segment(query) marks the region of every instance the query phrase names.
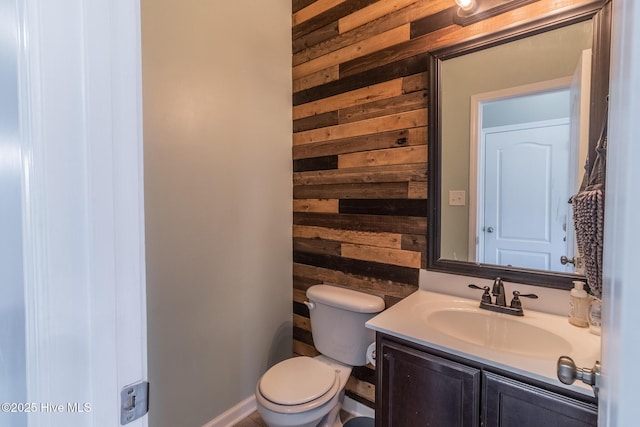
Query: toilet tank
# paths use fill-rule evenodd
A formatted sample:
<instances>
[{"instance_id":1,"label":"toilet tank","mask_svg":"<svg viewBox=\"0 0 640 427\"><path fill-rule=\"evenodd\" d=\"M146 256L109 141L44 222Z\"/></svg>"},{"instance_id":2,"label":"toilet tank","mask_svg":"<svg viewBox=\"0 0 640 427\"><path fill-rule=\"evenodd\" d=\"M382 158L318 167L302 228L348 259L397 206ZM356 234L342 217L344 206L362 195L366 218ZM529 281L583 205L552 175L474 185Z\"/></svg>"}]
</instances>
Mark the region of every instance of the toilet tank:
<instances>
[{"instance_id":1,"label":"toilet tank","mask_svg":"<svg viewBox=\"0 0 640 427\"><path fill-rule=\"evenodd\" d=\"M373 295L329 285L314 285L308 289L306 295L310 302L306 304L309 306L312 334L315 347L322 354L345 364L353 366L361 366L366 364L366 349L375 339L375 332L365 327L366 322L384 309L384 302L382 298Z\"/></svg>"}]
</instances>

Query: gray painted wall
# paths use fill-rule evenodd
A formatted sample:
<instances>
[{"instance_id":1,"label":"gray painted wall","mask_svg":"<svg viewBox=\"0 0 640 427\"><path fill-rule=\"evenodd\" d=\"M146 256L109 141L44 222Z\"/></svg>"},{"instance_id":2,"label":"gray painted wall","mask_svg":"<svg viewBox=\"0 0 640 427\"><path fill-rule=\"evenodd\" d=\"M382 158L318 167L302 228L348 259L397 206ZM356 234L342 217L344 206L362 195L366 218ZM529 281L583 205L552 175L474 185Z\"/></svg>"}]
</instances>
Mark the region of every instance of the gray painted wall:
<instances>
[{"instance_id":1,"label":"gray painted wall","mask_svg":"<svg viewBox=\"0 0 640 427\"><path fill-rule=\"evenodd\" d=\"M482 107L482 128L487 128L558 119L569 118L570 114L570 104L569 89L563 89L548 92L524 96L485 103Z\"/></svg>"},{"instance_id":2,"label":"gray painted wall","mask_svg":"<svg viewBox=\"0 0 640 427\"><path fill-rule=\"evenodd\" d=\"M258 378L269 366L291 355L292 258L291 253L292 194L291 137L291 2L286 0L268 1L239 0L228 2L141 0L142 30L146 221L149 379L151 384L150 425L154 427L200 426L252 395Z\"/></svg>"}]
</instances>

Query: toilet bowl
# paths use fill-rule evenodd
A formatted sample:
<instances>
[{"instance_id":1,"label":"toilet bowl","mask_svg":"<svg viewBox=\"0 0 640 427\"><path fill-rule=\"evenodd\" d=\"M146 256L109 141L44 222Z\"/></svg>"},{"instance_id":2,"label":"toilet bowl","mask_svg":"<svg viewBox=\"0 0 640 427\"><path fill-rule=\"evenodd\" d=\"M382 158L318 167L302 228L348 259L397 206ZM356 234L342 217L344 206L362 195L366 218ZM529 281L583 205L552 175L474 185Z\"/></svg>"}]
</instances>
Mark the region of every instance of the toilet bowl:
<instances>
[{"instance_id":1,"label":"toilet bowl","mask_svg":"<svg viewBox=\"0 0 640 427\"><path fill-rule=\"evenodd\" d=\"M366 364L366 349L375 338L373 332L365 327L365 322L384 309L384 301L379 297L357 291L329 285L314 285L307 290L308 301L304 303L308 307L314 346L322 354L314 358L303 356L285 360L273 366L259 379L255 392L257 408L264 422L270 427L342 427L339 414L346 384L353 366L361 366Z\"/></svg>"},{"instance_id":2,"label":"toilet bowl","mask_svg":"<svg viewBox=\"0 0 640 427\"><path fill-rule=\"evenodd\" d=\"M351 367L344 365L325 356L319 356L312 358L303 356L289 359L279 363L266 372L257 384L255 393L258 410L264 422L271 427L314 427L318 425L336 427L342 426L339 419L339 411L344 394L343 390L351 373Z\"/></svg>"}]
</instances>

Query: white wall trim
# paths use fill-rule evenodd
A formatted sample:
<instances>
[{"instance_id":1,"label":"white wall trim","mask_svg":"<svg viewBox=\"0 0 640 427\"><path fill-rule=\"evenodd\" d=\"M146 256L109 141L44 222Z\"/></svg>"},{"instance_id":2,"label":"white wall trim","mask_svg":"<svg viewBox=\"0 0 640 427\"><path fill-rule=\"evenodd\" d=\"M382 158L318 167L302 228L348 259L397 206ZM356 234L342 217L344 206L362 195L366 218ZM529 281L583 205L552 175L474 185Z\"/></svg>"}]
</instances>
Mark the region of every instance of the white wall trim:
<instances>
[{"instance_id":1,"label":"white wall trim","mask_svg":"<svg viewBox=\"0 0 640 427\"><path fill-rule=\"evenodd\" d=\"M19 62L19 86L23 180L23 246L25 290L27 372L27 401L64 405L65 411L53 417L44 410L29 414L29 427L52 426L86 427L119 424L120 388L146 377L146 336L141 87L140 21L138 1L117 0L53 3L41 0L17 0L20 42ZM80 414L68 412L66 404L90 405L91 411ZM128 426L141 427L147 426L147 416Z\"/></svg>"},{"instance_id":2,"label":"white wall trim","mask_svg":"<svg viewBox=\"0 0 640 427\"><path fill-rule=\"evenodd\" d=\"M640 90L640 3L634 0L614 0L612 4L612 27L610 92L608 138L603 274L602 386L600 396L598 425L604 427L619 427L637 425L638 421L637 401L640 372L635 367L640 357L640 343L637 337L637 326L640 322L638 274L638 242L640 238L640 224L637 219L640 206L637 184L640 180L640 147L637 142L640 137L640 100L636 95Z\"/></svg>"},{"instance_id":3,"label":"white wall trim","mask_svg":"<svg viewBox=\"0 0 640 427\"><path fill-rule=\"evenodd\" d=\"M252 395L212 420L203 425L202 427L231 427L254 412L257 408L256 400L254 395Z\"/></svg>"},{"instance_id":4,"label":"white wall trim","mask_svg":"<svg viewBox=\"0 0 640 427\"><path fill-rule=\"evenodd\" d=\"M40 54L40 25L38 4L24 0L17 2L19 47L18 58L22 169L23 177L23 247L26 331L27 400L31 402L41 402L46 401L52 387L51 351L50 338L50 294L47 280L49 276L48 243L48 230L46 198L47 181L45 172L44 111ZM32 413L28 415L29 425L35 427L47 425L41 417Z\"/></svg>"}]
</instances>

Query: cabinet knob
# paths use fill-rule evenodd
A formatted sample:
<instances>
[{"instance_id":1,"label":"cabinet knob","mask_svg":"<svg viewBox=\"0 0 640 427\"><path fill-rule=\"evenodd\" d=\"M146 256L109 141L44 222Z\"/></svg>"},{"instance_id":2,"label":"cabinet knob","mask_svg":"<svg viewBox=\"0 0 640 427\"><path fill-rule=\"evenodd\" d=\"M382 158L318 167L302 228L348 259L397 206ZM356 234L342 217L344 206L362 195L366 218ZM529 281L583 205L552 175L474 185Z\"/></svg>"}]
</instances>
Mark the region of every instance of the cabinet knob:
<instances>
[{"instance_id":1,"label":"cabinet knob","mask_svg":"<svg viewBox=\"0 0 640 427\"><path fill-rule=\"evenodd\" d=\"M573 384L576 379L592 386L596 398L598 398L600 371L600 365L599 361L596 361L592 369L581 368L577 368L573 359L567 356L562 356L558 359L557 366L557 375L559 380L563 383L568 385Z\"/></svg>"}]
</instances>

